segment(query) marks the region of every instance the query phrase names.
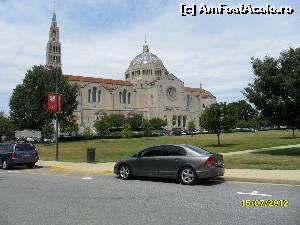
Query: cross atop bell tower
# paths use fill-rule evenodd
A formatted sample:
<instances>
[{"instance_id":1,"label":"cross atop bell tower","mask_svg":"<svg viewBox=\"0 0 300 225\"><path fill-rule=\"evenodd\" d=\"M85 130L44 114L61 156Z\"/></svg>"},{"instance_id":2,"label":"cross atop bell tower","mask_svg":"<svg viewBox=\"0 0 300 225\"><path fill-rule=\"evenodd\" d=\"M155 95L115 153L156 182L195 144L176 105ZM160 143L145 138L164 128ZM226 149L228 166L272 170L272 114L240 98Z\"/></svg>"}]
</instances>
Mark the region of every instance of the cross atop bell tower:
<instances>
[{"instance_id":1,"label":"cross atop bell tower","mask_svg":"<svg viewBox=\"0 0 300 225\"><path fill-rule=\"evenodd\" d=\"M57 24L56 17L55 0L54 1L54 5L53 9L52 20L49 32L49 39L47 44L46 55L46 65L49 66L57 67L61 67L61 44L59 40L59 28Z\"/></svg>"}]
</instances>

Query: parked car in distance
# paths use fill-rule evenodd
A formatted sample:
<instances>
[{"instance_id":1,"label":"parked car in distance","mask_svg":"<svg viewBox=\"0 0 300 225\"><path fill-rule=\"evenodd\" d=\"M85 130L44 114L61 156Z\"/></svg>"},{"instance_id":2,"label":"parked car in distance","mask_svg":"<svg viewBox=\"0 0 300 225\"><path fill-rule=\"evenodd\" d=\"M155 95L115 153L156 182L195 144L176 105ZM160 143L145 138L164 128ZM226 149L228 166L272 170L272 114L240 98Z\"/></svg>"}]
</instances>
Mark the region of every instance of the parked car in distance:
<instances>
[{"instance_id":1,"label":"parked car in distance","mask_svg":"<svg viewBox=\"0 0 300 225\"><path fill-rule=\"evenodd\" d=\"M224 175L225 169L222 155L213 153L207 150L196 146L184 144L176 145L169 144L167 145L161 145L150 147L140 151L132 156L117 162L114 167L114 173L116 174L125 180L129 179L134 176L161 177L179 179L182 184L193 184L200 179L207 178L211 178Z\"/></svg>"},{"instance_id":2,"label":"parked car in distance","mask_svg":"<svg viewBox=\"0 0 300 225\"><path fill-rule=\"evenodd\" d=\"M16 143L8 144L4 144L0 145L0 165L2 165L2 169L6 170L13 166L18 165L25 165L30 168L33 168L38 160L39 159L37 150L35 146L31 143L24 142L20 143Z\"/></svg>"}]
</instances>

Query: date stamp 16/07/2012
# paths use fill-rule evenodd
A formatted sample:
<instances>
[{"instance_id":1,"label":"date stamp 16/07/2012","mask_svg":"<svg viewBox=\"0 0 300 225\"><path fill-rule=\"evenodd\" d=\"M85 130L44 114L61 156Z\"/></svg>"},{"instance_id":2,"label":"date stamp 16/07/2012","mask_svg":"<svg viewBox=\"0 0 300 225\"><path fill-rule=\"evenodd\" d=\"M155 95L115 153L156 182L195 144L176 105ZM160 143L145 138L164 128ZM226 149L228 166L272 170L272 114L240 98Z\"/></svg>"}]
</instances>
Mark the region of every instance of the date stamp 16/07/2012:
<instances>
[{"instance_id":1,"label":"date stamp 16/07/2012","mask_svg":"<svg viewBox=\"0 0 300 225\"><path fill-rule=\"evenodd\" d=\"M252 207L260 206L263 207L288 207L289 205L289 200L255 200L251 199L253 200L241 200L240 202L241 206Z\"/></svg>"}]
</instances>

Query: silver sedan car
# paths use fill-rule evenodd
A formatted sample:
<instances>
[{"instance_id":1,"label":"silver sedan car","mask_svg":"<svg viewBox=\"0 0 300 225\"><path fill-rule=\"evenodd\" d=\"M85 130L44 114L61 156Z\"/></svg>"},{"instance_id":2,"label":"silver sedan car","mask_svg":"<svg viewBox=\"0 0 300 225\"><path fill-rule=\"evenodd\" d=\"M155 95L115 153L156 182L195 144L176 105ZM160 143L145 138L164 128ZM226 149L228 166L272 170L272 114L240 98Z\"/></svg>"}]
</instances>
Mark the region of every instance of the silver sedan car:
<instances>
[{"instance_id":1,"label":"silver sedan car","mask_svg":"<svg viewBox=\"0 0 300 225\"><path fill-rule=\"evenodd\" d=\"M176 145L169 145L160 145L147 148L130 157L117 162L114 167L114 173L118 175L125 180L129 179L134 176L141 176L169 178L179 179L182 184L190 185L195 183L200 179L206 179L224 175L225 170L223 158L222 154L216 154L202 148L196 146L184 144Z\"/></svg>"}]
</instances>

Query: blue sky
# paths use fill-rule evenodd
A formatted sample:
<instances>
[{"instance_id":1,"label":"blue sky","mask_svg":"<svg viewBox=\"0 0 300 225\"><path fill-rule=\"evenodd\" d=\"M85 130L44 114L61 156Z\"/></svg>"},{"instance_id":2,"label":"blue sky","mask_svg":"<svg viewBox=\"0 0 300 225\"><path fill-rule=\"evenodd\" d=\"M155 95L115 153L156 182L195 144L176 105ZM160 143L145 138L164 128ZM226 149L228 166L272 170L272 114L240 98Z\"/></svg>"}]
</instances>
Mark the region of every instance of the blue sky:
<instances>
[{"instance_id":1,"label":"blue sky","mask_svg":"<svg viewBox=\"0 0 300 225\"><path fill-rule=\"evenodd\" d=\"M145 33L147 34L150 51L160 57L169 71L185 82L185 86L199 87L201 82L204 88L210 91L216 96L218 101L232 101L243 99L241 92L253 78L250 58L271 55L277 57L281 51L290 47L300 47L300 4L299 0L247 1L194 1L197 4L204 2L209 5L221 2L234 6L240 2L261 5L268 3L275 6L291 5L295 11L293 15L202 15L182 17L179 11L179 3L188 3L193 1L141 0L56 0L57 18L61 34L63 73L68 74L75 74L116 79L124 79L124 74L131 60L141 52ZM52 13L53 1L47 0L0 0L0 25L1 29L0 42L0 109L9 112L8 102L13 89L17 84L21 83L27 69L36 64L45 64L45 50Z\"/></svg>"}]
</instances>

